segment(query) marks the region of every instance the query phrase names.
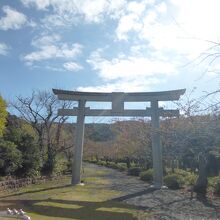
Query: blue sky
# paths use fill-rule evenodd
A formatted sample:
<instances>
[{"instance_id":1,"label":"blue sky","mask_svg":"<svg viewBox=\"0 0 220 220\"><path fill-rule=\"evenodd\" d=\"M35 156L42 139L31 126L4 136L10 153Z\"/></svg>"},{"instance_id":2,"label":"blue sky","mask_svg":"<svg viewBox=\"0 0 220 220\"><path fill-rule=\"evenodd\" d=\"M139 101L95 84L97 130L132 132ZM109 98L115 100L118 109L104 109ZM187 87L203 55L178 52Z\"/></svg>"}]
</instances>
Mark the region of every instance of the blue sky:
<instances>
[{"instance_id":1,"label":"blue sky","mask_svg":"<svg viewBox=\"0 0 220 220\"><path fill-rule=\"evenodd\" d=\"M150 0L15 0L11 1L0 0L0 94L6 99L12 99L18 95L29 95L33 89L44 89L49 90L56 88L84 91L113 92L111 91L138 92L168 90L185 88L190 91L197 86L196 95L201 96L204 91L212 91L219 87L218 71L220 67L218 58L210 64L212 57L204 59L207 54L215 53L219 50L210 41L219 43L219 33L218 29L220 17L219 9L220 4L219 0L168 0L164 1Z\"/></svg>"}]
</instances>

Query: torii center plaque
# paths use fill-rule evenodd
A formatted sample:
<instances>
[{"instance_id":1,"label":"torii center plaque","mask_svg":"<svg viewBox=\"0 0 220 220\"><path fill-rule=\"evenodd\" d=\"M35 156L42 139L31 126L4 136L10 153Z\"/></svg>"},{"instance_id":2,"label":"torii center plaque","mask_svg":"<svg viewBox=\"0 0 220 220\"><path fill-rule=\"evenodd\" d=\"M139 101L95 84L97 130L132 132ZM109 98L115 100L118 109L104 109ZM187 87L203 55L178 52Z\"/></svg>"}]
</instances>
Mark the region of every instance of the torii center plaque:
<instances>
[{"instance_id":1,"label":"torii center plaque","mask_svg":"<svg viewBox=\"0 0 220 220\"><path fill-rule=\"evenodd\" d=\"M64 116L77 116L76 137L75 149L74 156L72 174L72 185L80 183L81 179L81 172L83 152L84 130L84 126L85 116L110 116L143 117L151 117L152 125L152 146L153 166L154 174L153 179L153 183L155 188L161 188L163 184L162 150L161 146L160 135L159 128L160 130L159 119L161 117L171 117L179 116L179 110L169 110L158 107L158 101L170 101L179 100L180 96L185 93L185 89L168 91L154 92L126 93L120 92L106 93L82 92L72 91L53 89L54 94L57 95L59 100L78 101L78 107L71 109L59 109L57 114ZM85 107L87 101L92 102L112 102L112 109L90 109L89 107ZM150 102L151 105L145 109L124 109L124 102Z\"/></svg>"}]
</instances>

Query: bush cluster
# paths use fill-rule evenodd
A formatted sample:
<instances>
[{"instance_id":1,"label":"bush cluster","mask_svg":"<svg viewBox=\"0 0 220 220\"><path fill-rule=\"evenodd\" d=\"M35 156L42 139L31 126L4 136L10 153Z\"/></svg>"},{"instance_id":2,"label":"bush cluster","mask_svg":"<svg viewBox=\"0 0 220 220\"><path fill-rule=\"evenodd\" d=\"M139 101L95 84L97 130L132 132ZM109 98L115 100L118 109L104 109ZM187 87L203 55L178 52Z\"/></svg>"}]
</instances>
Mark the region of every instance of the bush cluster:
<instances>
[{"instance_id":1,"label":"bush cluster","mask_svg":"<svg viewBox=\"0 0 220 220\"><path fill-rule=\"evenodd\" d=\"M152 183L153 181L153 169L149 169L146 171L144 171L140 173L140 179L149 183Z\"/></svg>"},{"instance_id":2,"label":"bush cluster","mask_svg":"<svg viewBox=\"0 0 220 220\"><path fill-rule=\"evenodd\" d=\"M101 166L105 166L109 168L116 169L120 171L124 171L128 168L126 168L126 164L125 163L121 163L109 162L109 161L107 162L103 160L96 161L94 160L92 161L87 161L93 163L94 163Z\"/></svg>"},{"instance_id":3,"label":"bush cluster","mask_svg":"<svg viewBox=\"0 0 220 220\"><path fill-rule=\"evenodd\" d=\"M217 196L220 196L220 175L218 176L209 178L208 182L210 190L214 192L212 193Z\"/></svg>"},{"instance_id":4,"label":"bush cluster","mask_svg":"<svg viewBox=\"0 0 220 220\"><path fill-rule=\"evenodd\" d=\"M214 188L214 194L218 196L220 196L220 179L215 183Z\"/></svg>"},{"instance_id":5,"label":"bush cluster","mask_svg":"<svg viewBox=\"0 0 220 220\"><path fill-rule=\"evenodd\" d=\"M99 161L95 164L102 166L106 166L106 162L104 161L100 161L102 160ZM93 160L93 162L94 162L94 161Z\"/></svg>"},{"instance_id":6,"label":"bush cluster","mask_svg":"<svg viewBox=\"0 0 220 220\"><path fill-rule=\"evenodd\" d=\"M173 173L175 174L168 174L168 175L164 177L164 183L168 188L173 189L180 189L184 184L184 180L183 176L182 176L179 174Z\"/></svg>"},{"instance_id":7,"label":"bush cluster","mask_svg":"<svg viewBox=\"0 0 220 220\"><path fill-rule=\"evenodd\" d=\"M129 169L128 170L128 175L135 176L139 176L142 170L140 167L133 167Z\"/></svg>"},{"instance_id":8,"label":"bush cluster","mask_svg":"<svg viewBox=\"0 0 220 220\"><path fill-rule=\"evenodd\" d=\"M119 170L120 171L124 171L128 168L126 168L126 164L121 163L117 163L117 164L113 162L110 162L106 163L106 166L110 168Z\"/></svg>"}]
</instances>

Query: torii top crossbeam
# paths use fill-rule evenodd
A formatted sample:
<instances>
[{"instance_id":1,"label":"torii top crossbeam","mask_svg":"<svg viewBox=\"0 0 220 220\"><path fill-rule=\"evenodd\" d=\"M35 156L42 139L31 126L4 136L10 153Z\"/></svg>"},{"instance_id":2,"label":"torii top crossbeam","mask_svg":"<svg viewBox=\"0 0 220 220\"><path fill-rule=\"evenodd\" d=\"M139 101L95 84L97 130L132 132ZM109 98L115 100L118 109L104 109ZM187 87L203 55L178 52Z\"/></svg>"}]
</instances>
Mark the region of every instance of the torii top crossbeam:
<instances>
[{"instance_id":1,"label":"torii top crossbeam","mask_svg":"<svg viewBox=\"0 0 220 220\"><path fill-rule=\"evenodd\" d=\"M82 110L85 116L111 116L140 117L144 117L151 116L155 110L158 111L159 116L179 116L179 110L165 110L162 108L158 108L154 109L150 108L146 108L145 110L135 109L124 109L124 102L151 102L178 100L183 93L184 95L185 89L157 92L151 92L131 93L115 92L111 93L85 92L70 91L64 90L53 89L54 94L56 94L60 100L69 100L83 102L89 101L102 102L112 102L112 109L91 109L88 107L84 107ZM73 109L59 109L58 114L68 116L77 116L78 114L79 108L75 108Z\"/></svg>"},{"instance_id":2,"label":"torii top crossbeam","mask_svg":"<svg viewBox=\"0 0 220 220\"><path fill-rule=\"evenodd\" d=\"M77 101L81 100L92 101L97 101L109 102L113 101L113 100L115 96L119 96L124 99L122 100L125 102L137 102L158 101L162 101L179 100L180 96L184 94L185 93L185 89L175 90L166 91L154 92L141 92L131 93L115 92L109 93L89 92L85 92L71 91L65 90L53 89L54 94L58 95L58 99L63 100L72 100Z\"/></svg>"}]
</instances>

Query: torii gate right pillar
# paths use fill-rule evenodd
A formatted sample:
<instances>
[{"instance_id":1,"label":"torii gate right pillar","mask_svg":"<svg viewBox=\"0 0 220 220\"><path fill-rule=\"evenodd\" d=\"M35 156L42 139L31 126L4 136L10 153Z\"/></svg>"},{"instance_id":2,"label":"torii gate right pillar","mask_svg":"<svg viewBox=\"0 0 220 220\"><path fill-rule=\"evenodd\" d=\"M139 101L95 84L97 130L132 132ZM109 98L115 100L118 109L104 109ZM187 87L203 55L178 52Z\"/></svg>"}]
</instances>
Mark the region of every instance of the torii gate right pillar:
<instances>
[{"instance_id":1,"label":"torii gate right pillar","mask_svg":"<svg viewBox=\"0 0 220 220\"><path fill-rule=\"evenodd\" d=\"M159 114L158 101L154 100L156 101L151 101L152 115L151 114L152 132L152 147L153 165L153 186L156 188L160 189L163 185L163 176L162 157L162 150L160 138L160 133Z\"/></svg>"}]
</instances>

